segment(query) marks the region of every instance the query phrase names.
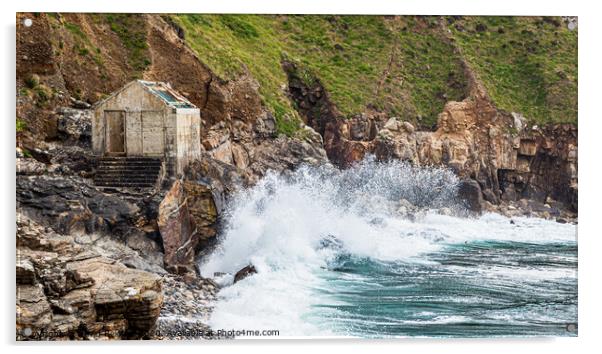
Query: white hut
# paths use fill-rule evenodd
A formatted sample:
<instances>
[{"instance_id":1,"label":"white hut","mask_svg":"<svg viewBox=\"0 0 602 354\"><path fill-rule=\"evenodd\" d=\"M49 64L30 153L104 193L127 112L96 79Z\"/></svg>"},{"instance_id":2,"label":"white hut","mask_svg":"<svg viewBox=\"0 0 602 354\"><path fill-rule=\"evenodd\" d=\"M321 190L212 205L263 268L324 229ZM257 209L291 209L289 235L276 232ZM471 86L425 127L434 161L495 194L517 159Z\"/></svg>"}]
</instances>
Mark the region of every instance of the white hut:
<instances>
[{"instance_id":1,"label":"white hut","mask_svg":"<svg viewBox=\"0 0 602 354\"><path fill-rule=\"evenodd\" d=\"M168 176L174 177L181 173L189 162L200 157L201 148L200 143L200 110L166 83L134 80L95 105L92 126L92 144L94 152L103 157L142 158L140 157L160 158Z\"/></svg>"}]
</instances>

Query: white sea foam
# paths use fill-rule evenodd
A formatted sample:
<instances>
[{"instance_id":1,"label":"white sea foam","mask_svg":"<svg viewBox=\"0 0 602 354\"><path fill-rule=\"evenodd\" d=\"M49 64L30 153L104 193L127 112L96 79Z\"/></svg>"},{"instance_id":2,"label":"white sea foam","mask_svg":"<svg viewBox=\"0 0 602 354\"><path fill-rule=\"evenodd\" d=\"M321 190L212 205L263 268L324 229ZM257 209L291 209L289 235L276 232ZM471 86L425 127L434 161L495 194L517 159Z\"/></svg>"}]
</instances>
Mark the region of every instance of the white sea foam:
<instances>
[{"instance_id":1,"label":"white sea foam","mask_svg":"<svg viewBox=\"0 0 602 354\"><path fill-rule=\"evenodd\" d=\"M282 335L333 335L311 313L313 307L322 303L320 288L326 287L323 278L318 276L333 255L342 250L354 255L384 261L424 262L424 254L438 251L447 245L479 240L493 240L538 243L575 241L575 226L530 218L515 218L513 225L508 218L490 213L477 218L440 215L433 211L426 212L423 217L413 221L396 214L397 202L402 198L425 208L453 207L457 204L455 198L457 180L451 172L441 169L420 169L398 162L382 164L370 160L345 171L304 168L287 177L269 174L255 187L237 196L230 207L227 226L221 238L219 248L202 262L200 268L203 276L212 277L215 272L230 273L221 280L227 284L236 271L252 263L259 273L222 290L209 324L216 329L279 329ZM514 274L505 270L505 276L525 276L524 271ZM325 240L332 240L330 247L325 247ZM535 270L532 276L542 276Z\"/></svg>"}]
</instances>

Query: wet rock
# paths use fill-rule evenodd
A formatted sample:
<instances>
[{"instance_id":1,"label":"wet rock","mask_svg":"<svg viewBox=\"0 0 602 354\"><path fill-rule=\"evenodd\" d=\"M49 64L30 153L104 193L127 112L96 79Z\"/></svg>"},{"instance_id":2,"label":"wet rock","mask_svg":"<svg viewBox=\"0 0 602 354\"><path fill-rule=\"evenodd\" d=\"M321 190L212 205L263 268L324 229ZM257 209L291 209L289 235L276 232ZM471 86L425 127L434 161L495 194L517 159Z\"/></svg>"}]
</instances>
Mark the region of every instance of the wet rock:
<instances>
[{"instance_id":1,"label":"wet rock","mask_svg":"<svg viewBox=\"0 0 602 354\"><path fill-rule=\"evenodd\" d=\"M253 274L257 273L257 272L256 268L252 265L248 265L240 270L235 274L233 283L236 283Z\"/></svg>"},{"instance_id":2,"label":"wet rock","mask_svg":"<svg viewBox=\"0 0 602 354\"><path fill-rule=\"evenodd\" d=\"M397 210L397 213L406 218L413 219L416 215L420 211L419 208L407 200L405 199L401 199L399 203L399 206Z\"/></svg>"},{"instance_id":3,"label":"wet rock","mask_svg":"<svg viewBox=\"0 0 602 354\"><path fill-rule=\"evenodd\" d=\"M567 218L559 217L557 219L556 217L556 222L563 224L567 223L569 222Z\"/></svg>"},{"instance_id":4,"label":"wet rock","mask_svg":"<svg viewBox=\"0 0 602 354\"><path fill-rule=\"evenodd\" d=\"M472 180L464 180L459 183L458 189L458 196L463 202L466 208L471 211L479 213L483 210L483 199L481 189L479 185L476 181Z\"/></svg>"},{"instance_id":5,"label":"wet rock","mask_svg":"<svg viewBox=\"0 0 602 354\"><path fill-rule=\"evenodd\" d=\"M483 199L490 203L495 204L499 204L499 199L492 190L488 188L489 189L486 189L482 190Z\"/></svg>"}]
</instances>

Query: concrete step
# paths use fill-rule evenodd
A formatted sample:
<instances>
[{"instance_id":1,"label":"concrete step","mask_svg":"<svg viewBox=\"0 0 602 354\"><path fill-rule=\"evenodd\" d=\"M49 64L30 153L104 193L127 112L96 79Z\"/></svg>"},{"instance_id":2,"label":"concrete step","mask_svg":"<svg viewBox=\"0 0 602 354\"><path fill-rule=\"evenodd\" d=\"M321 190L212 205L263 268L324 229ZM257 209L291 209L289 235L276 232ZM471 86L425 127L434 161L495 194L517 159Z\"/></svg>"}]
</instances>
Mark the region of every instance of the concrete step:
<instances>
[{"instance_id":1,"label":"concrete step","mask_svg":"<svg viewBox=\"0 0 602 354\"><path fill-rule=\"evenodd\" d=\"M161 158L149 157L136 156L126 157L122 157L106 156L101 158L102 161L126 161L130 162L141 161L154 161L161 162Z\"/></svg>"},{"instance_id":2,"label":"concrete step","mask_svg":"<svg viewBox=\"0 0 602 354\"><path fill-rule=\"evenodd\" d=\"M150 183L154 183L156 182L156 178L148 177L124 177L126 176L118 178L108 177L95 178L95 182L105 182L110 183L111 181L118 182L133 182Z\"/></svg>"},{"instance_id":3,"label":"concrete step","mask_svg":"<svg viewBox=\"0 0 602 354\"><path fill-rule=\"evenodd\" d=\"M151 188L155 186L154 183L137 183L115 182L99 182L95 184L99 187L109 187L114 188L118 187L129 188Z\"/></svg>"},{"instance_id":4,"label":"concrete step","mask_svg":"<svg viewBox=\"0 0 602 354\"><path fill-rule=\"evenodd\" d=\"M147 188L155 186L159 177L162 163L161 159L144 157L104 157L99 160L98 166L94 180L96 185L102 187L128 187Z\"/></svg>"},{"instance_id":5,"label":"concrete step","mask_svg":"<svg viewBox=\"0 0 602 354\"><path fill-rule=\"evenodd\" d=\"M100 166L115 167L127 166L142 167L146 166L151 167L160 167L162 163L150 162L127 162L123 161L115 162L105 162L101 161L98 165Z\"/></svg>"},{"instance_id":6,"label":"concrete step","mask_svg":"<svg viewBox=\"0 0 602 354\"><path fill-rule=\"evenodd\" d=\"M122 174L129 173L136 174L134 173L147 174L160 173L158 172L162 169L160 168L137 168L129 167L121 168L115 167L117 168L97 168L96 170L99 172L105 172L111 174L117 174L121 173Z\"/></svg>"}]
</instances>

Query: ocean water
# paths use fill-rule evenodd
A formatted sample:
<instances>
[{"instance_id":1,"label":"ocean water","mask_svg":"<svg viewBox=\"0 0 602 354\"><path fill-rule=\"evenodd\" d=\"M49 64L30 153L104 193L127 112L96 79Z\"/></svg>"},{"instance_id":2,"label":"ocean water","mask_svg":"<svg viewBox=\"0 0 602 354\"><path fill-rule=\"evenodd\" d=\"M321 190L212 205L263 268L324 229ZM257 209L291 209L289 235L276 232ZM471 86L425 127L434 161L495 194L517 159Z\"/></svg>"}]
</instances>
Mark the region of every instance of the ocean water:
<instances>
[{"instance_id":1,"label":"ocean water","mask_svg":"<svg viewBox=\"0 0 602 354\"><path fill-rule=\"evenodd\" d=\"M295 337L309 336L378 338L403 337L577 336L577 251L576 226L534 218L508 218L493 213L472 218L456 199L457 178L446 169L412 167L401 162L380 163L368 159L352 168L342 171L327 167L304 167L287 176L269 174L258 185L235 196L227 212L226 223L216 250L200 262L202 276L212 277L217 273L226 273L216 278L223 286L209 323L214 330L278 330L280 336ZM233 273L252 263L259 272L232 285ZM417 206L419 210L399 210L402 198Z\"/></svg>"}]
</instances>

